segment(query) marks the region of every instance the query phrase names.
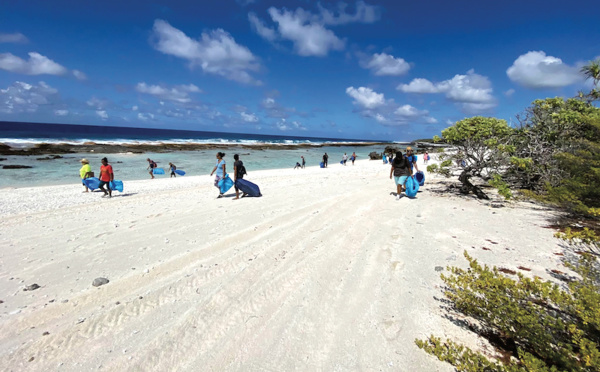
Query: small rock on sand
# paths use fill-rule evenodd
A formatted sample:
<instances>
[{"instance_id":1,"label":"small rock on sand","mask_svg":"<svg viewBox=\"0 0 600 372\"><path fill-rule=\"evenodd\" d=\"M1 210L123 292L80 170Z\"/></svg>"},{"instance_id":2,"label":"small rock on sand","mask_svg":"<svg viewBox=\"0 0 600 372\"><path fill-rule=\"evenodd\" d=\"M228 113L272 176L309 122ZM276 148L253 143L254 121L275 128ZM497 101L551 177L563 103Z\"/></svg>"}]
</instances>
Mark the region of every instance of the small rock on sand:
<instances>
[{"instance_id":1,"label":"small rock on sand","mask_svg":"<svg viewBox=\"0 0 600 372\"><path fill-rule=\"evenodd\" d=\"M444 270L445 269L441 266L436 266L435 269L436 272L439 272Z\"/></svg>"},{"instance_id":2,"label":"small rock on sand","mask_svg":"<svg viewBox=\"0 0 600 372\"><path fill-rule=\"evenodd\" d=\"M109 280L105 278L100 277L95 279L94 280L92 284L93 286L98 287L106 284L109 283Z\"/></svg>"},{"instance_id":3,"label":"small rock on sand","mask_svg":"<svg viewBox=\"0 0 600 372\"><path fill-rule=\"evenodd\" d=\"M26 286L23 290L26 291L32 291L40 288L40 286L38 284L34 283L34 284Z\"/></svg>"}]
</instances>

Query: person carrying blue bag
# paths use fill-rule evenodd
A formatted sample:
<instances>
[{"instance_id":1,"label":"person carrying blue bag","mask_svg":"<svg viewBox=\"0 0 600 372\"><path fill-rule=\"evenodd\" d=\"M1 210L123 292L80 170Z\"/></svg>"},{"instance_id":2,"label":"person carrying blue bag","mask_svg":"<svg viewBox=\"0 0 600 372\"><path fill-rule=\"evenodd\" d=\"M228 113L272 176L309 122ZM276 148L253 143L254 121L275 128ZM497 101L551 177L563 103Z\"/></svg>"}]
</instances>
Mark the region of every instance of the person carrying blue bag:
<instances>
[{"instance_id":1,"label":"person carrying blue bag","mask_svg":"<svg viewBox=\"0 0 600 372\"><path fill-rule=\"evenodd\" d=\"M398 151L393 161L391 162L390 179L394 178L395 183L397 187L396 200L399 200L403 191L405 191L405 185L408 179L408 178L412 176L412 170L409 161L407 157L403 157L401 152Z\"/></svg>"},{"instance_id":2,"label":"person carrying blue bag","mask_svg":"<svg viewBox=\"0 0 600 372\"><path fill-rule=\"evenodd\" d=\"M224 159L225 153L219 151L216 155L217 160L216 165L210 175L212 176L216 171L214 186L218 188L219 190L219 196L216 198L220 198L223 197L224 191L223 193L221 189L219 186L219 181L225 177L226 173L226 163Z\"/></svg>"},{"instance_id":3,"label":"person carrying blue bag","mask_svg":"<svg viewBox=\"0 0 600 372\"><path fill-rule=\"evenodd\" d=\"M413 154L415 153L411 147L407 147L406 149L406 153L405 158L409 161L411 170L411 173L415 173L413 171L413 165L416 170L418 173L419 171L417 164L417 156Z\"/></svg>"}]
</instances>

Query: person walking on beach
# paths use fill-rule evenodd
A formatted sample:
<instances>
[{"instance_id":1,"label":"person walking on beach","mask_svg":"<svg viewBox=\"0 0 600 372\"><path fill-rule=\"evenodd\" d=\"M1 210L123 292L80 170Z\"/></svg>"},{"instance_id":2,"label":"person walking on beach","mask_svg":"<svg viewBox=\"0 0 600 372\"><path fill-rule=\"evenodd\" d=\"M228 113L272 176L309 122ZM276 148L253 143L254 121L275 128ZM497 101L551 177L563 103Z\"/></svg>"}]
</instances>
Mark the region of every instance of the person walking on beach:
<instances>
[{"instance_id":1,"label":"person walking on beach","mask_svg":"<svg viewBox=\"0 0 600 372\"><path fill-rule=\"evenodd\" d=\"M426 153L423 156L424 164L426 165L428 164L429 156L428 152L424 152Z\"/></svg>"},{"instance_id":2,"label":"person walking on beach","mask_svg":"<svg viewBox=\"0 0 600 372\"><path fill-rule=\"evenodd\" d=\"M235 182L239 179L243 179L243 177L246 173L246 171L242 161L240 160L239 159L239 155L235 153L234 157L235 163L234 161L234 184L236 195L236 197L232 200L236 200L239 199L239 190L236 183ZM242 197L244 197L248 194L244 193L243 193Z\"/></svg>"},{"instance_id":3,"label":"person walking on beach","mask_svg":"<svg viewBox=\"0 0 600 372\"><path fill-rule=\"evenodd\" d=\"M348 157L346 153L345 152L342 158L343 165L346 166L346 164Z\"/></svg>"},{"instance_id":4,"label":"person walking on beach","mask_svg":"<svg viewBox=\"0 0 600 372\"><path fill-rule=\"evenodd\" d=\"M408 160L410 164L411 172L412 175L413 171L413 165L415 170L418 172L419 172L417 164L417 157L418 156L414 155L413 149L411 147L407 147L405 156Z\"/></svg>"},{"instance_id":5,"label":"person walking on beach","mask_svg":"<svg viewBox=\"0 0 600 372\"><path fill-rule=\"evenodd\" d=\"M152 160L149 158L147 158L149 165L147 169L149 169L149 174L150 174L152 179L156 178L154 176L153 170L157 167L157 163Z\"/></svg>"},{"instance_id":6,"label":"person walking on beach","mask_svg":"<svg viewBox=\"0 0 600 372\"><path fill-rule=\"evenodd\" d=\"M304 169L305 167L305 160L304 156L301 156L302 162L301 168Z\"/></svg>"},{"instance_id":7,"label":"person walking on beach","mask_svg":"<svg viewBox=\"0 0 600 372\"><path fill-rule=\"evenodd\" d=\"M328 156L326 152L325 153L323 156L323 159L324 167L327 167L328 163Z\"/></svg>"},{"instance_id":8,"label":"person walking on beach","mask_svg":"<svg viewBox=\"0 0 600 372\"><path fill-rule=\"evenodd\" d=\"M219 190L219 196L216 198L220 198L224 196L223 195L220 191L220 189L218 184L221 179L225 176L226 172L226 163L224 159L225 153L219 151L216 155L217 160L216 165L210 175L212 176L216 171L214 186L218 188Z\"/></svg>"},{"instance_id":9,"label":"person walking on beach","mask_svg":"<svg viewBox=\"0 0 600 372\"><path fill-rule=\"evenodd\" d=\"M112 197L112 191L110 187L110 182L114 180L114 175L112 166L108 162L107 158L105 157L101 159L100 175L99 179L100 179L99 187L104 193L103 197L107 196ZM107 190L104 189L104 186L106 186Z\"/></svg>"},{"instance_id":10,"label":"person walking on beach","mask_svg":"<svg viewBox=\"0 0 600 372\"><path fill-rule=\"evenodd\" d=\"M175 165L173 163L169 163L170 171L170 178L172 177L176 177L176 175L175 170L177 169Z\"/></svg>"},{"instance_id":11,"label":"person walking on beach","mask_svg":"<svg viewBox=\"0 0 600 372\"><path fill-rule=\"evenodd\" d=\"M409 161L407 157L403 157L401 152L398 151L393 161L391 162L390 179L394 178L395 183L397 187L396 200L398 200L401 198L401 194L405 189L405 184L408 178L412 175L412 170Z\"/></svg>"},{"instance_id":12,"label":"person walking on beach","mask_svg":"<svg viewBox=\"0 0 600 372\"><path fill-rule=\"evenodd\" d=\"M351 160L353 166L356 159L357 156L356 155L354 151L353 153L350 159L351 159Z\"/></svg>"},{"instance_id":13,"label":"person walking on beach","mask_svg":"<svg viewBox=\"0 0 600 372\"><path fill-rule=\"evenodd\" d=\"M82 181L83 187L84 185L85 191L83 192L88 192L89 190L84 180L87 178L92 177L94 176L88 161L86 158L79 160L82 165L80 169L80 176Z\"/></svg>"}]
</instances>

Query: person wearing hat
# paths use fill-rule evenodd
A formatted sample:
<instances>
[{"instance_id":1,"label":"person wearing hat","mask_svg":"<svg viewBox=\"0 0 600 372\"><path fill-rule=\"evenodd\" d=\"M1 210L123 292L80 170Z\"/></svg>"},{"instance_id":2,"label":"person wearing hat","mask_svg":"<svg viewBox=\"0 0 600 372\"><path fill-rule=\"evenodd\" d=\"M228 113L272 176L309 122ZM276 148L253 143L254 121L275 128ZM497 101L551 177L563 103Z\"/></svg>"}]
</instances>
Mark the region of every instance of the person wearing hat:
<instances>
[{"instance_id":1,"label":"person wearing hat","mask_svg":"<svg viewBox=\"0 0 600 372\"><path fill-rule=\"evenodd\" d=\"M406 153L405 158L407 158L410 164L411 168L411 174L416 174L414 173L419 172L417 164L417 156L413 154L415 153L411 147L407 147L406 149ZM415 170L416 168L416 172L413 171L413 165Z\"/></svg>"},{"instance_id":2,"label":"person wearing hat","mask_svg":"<svg viewBox=\"0 0 600 372\"><path fill-rule=\"evenodd\" d=\"M82 166L80 170L80 177L82 181L83 187L84 185L85 191L83 192L89 192L89 190L85 182L83 181L87 178L95 176L94 175L91 169L91 167L88 160L84 158L84 159L79 160L82 165Z\"/></svg>"}]
</instances>

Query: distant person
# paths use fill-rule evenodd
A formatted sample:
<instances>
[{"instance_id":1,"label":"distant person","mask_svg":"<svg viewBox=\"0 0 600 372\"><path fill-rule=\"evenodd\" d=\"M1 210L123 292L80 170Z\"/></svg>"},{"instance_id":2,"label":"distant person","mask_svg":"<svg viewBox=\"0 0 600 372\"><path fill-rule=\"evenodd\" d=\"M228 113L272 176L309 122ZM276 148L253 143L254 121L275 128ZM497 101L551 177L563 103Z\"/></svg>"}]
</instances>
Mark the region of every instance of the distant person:
<instances>
[{"instance_id":1,"label":"distant person","mask_svg":"<svg viewBox=\"0 0 600 372\"><path fill-rule=\"evenodd\" d=\"M101 159L100 175L99 179L100 179L99 187L104 193L103 197L107 196L112 197L112 191L110 187L110 182L114 180L114 175L112 166L108 162L107 158L105 157ZM106 186L107 190L104 189L104 186Z\"/></svg>"},{"instance_id":2,"label":"distant person","mask_svg":"<svg viewBox=\"0 0 600 372\"><path fill-rule=\"evenodd\" d=\"M175 170L177 169L175 165L173 163L169 163L170 171L170 178L175 177L176 177L176 175Z\"/></svg>"},{"instance_id":3,"label":"distant person","mask_svg":"<svg viewBox=\"0 0 600 372\"><path fill-rule=\"evenodd\" d=\"M156 178L154 176L153 170L157 167L157 163L152 160L149 158L147 158L149 165L147 169L149 169L149 174L150 174L152 179Z\"/></svg>"},{"instance_id":4,"label":"distant person","mask_svg":"<svg viewBox=\"0 0 600 372\"><path fill-rule=\"evenodd\" d=\"M296 164L294 168L295 169L301 169L302 167L302 165L298 162L296 162Z\"/></svg>"},{"instance_id":5,"label":"distant person","mask_svg":"<svg viewBox=\"0 0 600 372\"><path fill-rule=\"evenodd\" d=\"M406 154L405 156L408 160L410 164L411 168L411 175L413 172L413 165L417 172L419 172L417 164L417 156L413 154L415 153L411 147L407 147L406 150Z\"/></svg>"},{"instance_id":6,"label":"distant person","mask_svg":"<svg viewBox=\"0 0 600 372\"><path fill-rule=\"evenodd\" d=\"M323 159L324 167L327 167L328 163L328 155L326 152L323 156Z\"/></svg>"},{"instance_id":7,"label":"distant person","mask_svg":"<svg viewBox=\"0 0 600 372\"><path fill-rule=\"evenodd\" d=\"M394 178L395 183L397 187L396 200L398 200L401 198L401 194L405 189L405 184L407 180L412 174L412 172L409 161L407 157L403 157L401 152L398 151L395 158L393 162L391 162L390 179Z\"/></svg>"},{"instance_id":8,"label":"distant person","mask_svg":"<svg viewBox=\"0 0 600 372\"><path fill-rule=\"evenodd\" d=\"M302 161L302 165L301 168L303 169L305 168L305 164L306 162L304 156L301 156Z\"/></svg>"},{"instance_id":9,"label":"distant person","mask_svg":"<svg viewBox=\"0 0 600 372\"><path fill-rule=\"evenodd\" d=\"M219 196L216 198L220 198L223 197L223 193L220 192L220 189L218 184L221 179L225 176L226 172L226 163L224 159L225 153L219 151L216 155L217 160L216 165L210 175L212 176L216 171L214 186L218 188L219 190Z\"/></svg>"},{"instance_id":10,"label":"distant person","mask_svg":"<svg viewBox=\"0 0 600 372\"><path fill-rule=\"evenodd\" d=\"M80 176L82 181L83 187L84 185L85 191L83 192L89 192L89 190L84 180L87 178L95 176L94 175L92 171L88 160L84 158L84 159L79 160L82 165L80 169Z\"/></svg>"},{"instance_id":11,"label":"distant person","mask_svg":"<svg viewBox=\"0 0 600 372\"><path fill-rule=\"evenodd\" d=\"M429 156L428 152L424 152L426 153L423 156L424 164L426 165L428 164Z\"/></svg>"},{"instance_id":12,"label":"distant person","mask_svg":"<svg viewBox=\"0 0 600 372\"><path fill-rule=\"evenodd\" d=\"M246 173L246 171L242 161L240 160L239 159L239 155L235 153L234 158L234 182L238 180L239 179L243 179L243 177ZM236 184L234 184L236 195L236 197L232 200L236 200L239 199L239 190ZM243 193L242 197L244 197L248 194L244 193Z\"/></svg>"},{"instance_id":13,"label":"distant person","mask_svg":"<svg viewBox=\"0 0 600 372\"><path fill-rule=\"evenodd\" d=\"M346 166L346 163L348 159L348 157L346 153L345 152L342 158L343 165Z\"/></svg>"},{"instance_id":14,"label":"distant person","mask_svg":"<svg viewBox=\"0 0 600 372\"><path fill-rule=\"evenodd\" d=\"M352 155L350 158L350 159L352 163L353 166L356 159L357 156L356 155L354 151Z\"/></svg>"}]
</instances>

